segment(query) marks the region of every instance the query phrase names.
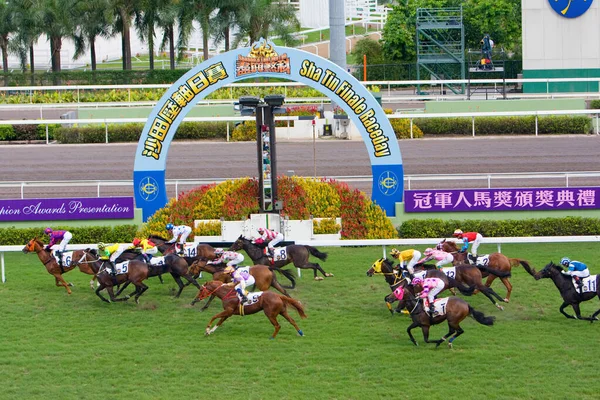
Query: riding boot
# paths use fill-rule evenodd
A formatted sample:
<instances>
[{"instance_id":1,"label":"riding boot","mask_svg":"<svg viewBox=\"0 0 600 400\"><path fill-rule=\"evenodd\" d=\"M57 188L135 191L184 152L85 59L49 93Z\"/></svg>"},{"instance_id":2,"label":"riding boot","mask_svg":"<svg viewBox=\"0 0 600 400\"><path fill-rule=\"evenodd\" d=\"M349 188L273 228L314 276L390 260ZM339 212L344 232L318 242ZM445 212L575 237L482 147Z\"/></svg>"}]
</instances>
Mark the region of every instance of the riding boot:
<instances>
[{"instance_id":1,"label":"riding boot","mask_svg":"<svg viewBox=\"0 0 600 400\"><path fill-rule=\"evenodd\" d=\"M268 253L270 258L274 259L274 249L270 248L268 248Z\"/></svg>"},{"instance_id":2,"label":"riding boot","mask_svg":"<svg viewBox=\"0 0 600 400\"><path fill-rule=\"evenodd\" d=\"M579 294L582 294L583 292L583 283L581 278L576 276L575 278L578 289Z\"/></svg>"},{"instance_id":3,"label":"riding boot","mask_svg":"<svg viewBox=\"0 0 600 400\"><path fill-rule=\"evenodd\" d=\"M63 267L62 252L59 250L57 250L56 253L56 257L58 258L58 262L60 267Z\"/></svg>"},{"instance_id":4,"label":"riding boot","mask_svg":"<svg viewBox=\"0 0 600 400\"><path fill-rule=\"evenodd\" d=\"M435 306L434 302L430 302L429 307L429 311L430 317L432 320L434 316Z\"/></svg>"},{"instance_id":5,"label":"riding boot","mask_svg":"<svg viewBox=\"0 0 600 400\"><path fill-rule=\"evenodd\" d=\"M184 247L186 247L182 244L180 244L179 243L178 248L177 254L181 256L185 255L184 254Z\"/></svg>"},{"instance_id":6,"label":"riding boot","mask_svg":"<svg viewBox=\"0 0 600 400\"><path fill-rule=\"evenodd\" d=\"M109 261L110 266L111 270L111 274L114 278L116 275L116 266L115 262L111 261Z\"/></svg>"}]
</instances>

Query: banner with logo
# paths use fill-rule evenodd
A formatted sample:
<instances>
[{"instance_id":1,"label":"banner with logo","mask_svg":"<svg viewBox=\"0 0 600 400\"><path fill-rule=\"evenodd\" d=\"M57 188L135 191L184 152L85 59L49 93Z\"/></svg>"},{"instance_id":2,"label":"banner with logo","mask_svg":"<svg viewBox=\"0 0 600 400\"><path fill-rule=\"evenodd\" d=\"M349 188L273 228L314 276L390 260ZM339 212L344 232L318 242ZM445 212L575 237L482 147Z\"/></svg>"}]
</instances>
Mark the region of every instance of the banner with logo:
<instances>
[{"instance_id":1,"label":"banner with logo","mask_svg":"<svg viewBox=\"0 0 600 400\"><path fill-rule=\"evenodd\" d=\"M513 188L491 189L447 190L407 190L405 197L405 212L445 212L468 211L527 211L581 209L595 209L600 208L600 187L571 187L569 188Z\"/></svg>"},{"instance_id":2,"label":"banner with logo","mask_svg":"<svg viewBox=\"0 0 600 400\"><path fill-rule=\"evenodd\" d=\"M0 222L15 221L71 220L118 219L132 219L134 216L134 202L132 197L108 197L104 198L32 199L0 200Z\"/></svg>"},{"instance_id":3,"label":"banner with logo","mask_svg":"<svg viewBox=\"0 0 600 400\"><path fill-rule=\"evenodd\" d=\"M171 86L152 111L142 133L137 148L134 167L134 182L136 189L136 206L143 209L144 221L166 204L166 186L164 180L168 148L184 116L202 99L221 87L239 80L257 77L275 77L303 83L323 93L343 109L354 122L362 136L371 162L373 178L372 199L384 209L390 217L395 215L395 203L403 201L403 182L404 176L401 155L397 139L389 121L381 107L367 89L349 73L327 59L297 49L276 46L271 42L262 39L250 47L230 51L209 59L192 69ZM152 186L152 194L147 193Z\"/></svg>"}]
</instances>

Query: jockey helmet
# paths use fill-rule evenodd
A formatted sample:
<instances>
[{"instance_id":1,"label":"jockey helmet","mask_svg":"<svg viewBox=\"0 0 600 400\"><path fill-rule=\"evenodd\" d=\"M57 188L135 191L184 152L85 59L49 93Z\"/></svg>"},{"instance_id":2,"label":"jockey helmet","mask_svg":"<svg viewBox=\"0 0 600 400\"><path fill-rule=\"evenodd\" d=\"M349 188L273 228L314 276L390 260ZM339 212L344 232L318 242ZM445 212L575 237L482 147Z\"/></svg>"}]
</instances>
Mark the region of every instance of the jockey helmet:
<instances>
[{"instance_id":1,"label":"jockey helmet","mask_svg":"<svg viewBox=\"0 0 600 400\"><path fill-rule=\"evenodd\" d=\"M172 230L174 226L173 225L172 223L167 223L166 228L166 230Z\"/></svg>"},{"instance_id":2,"label":"jockey helmet","mask_svg":"<svg viewBox=\"0 0 600 400\"><path fill-rule=\"evenodd\" d=\"M413 286L421 284L423 284L423 280L419 277L414 277L411 282L411 283Z\"/></svg>"},{"instance_id":3,"label":"jockey helmet","mask_svg":"<svg viewBox=\"0 0 600 400\"><path fill-rule=\"evenodd\" d=\"M227 266L224 270L223 272L226 273L233 273L235 270L236 269L232 266Z\"/></svg>"},{"instance_id":4,"label":"jockey helmet","mask_svg":"<svg viewBox=\"0 0 600 400\"><path fill-rule=\"evenodd\" d=\"M435 250L431 248L427 248L424 253L426 255L431 255L434 251Z\"/></svg>"},{"instance_id":5,"label":"jockey helmet","mask_svg":"<svg viewBox=\"0 0 600 400\"><path fill-rule=\"evenodd\" d=\"M47 228L46 227L44 231L45 233L46 234L51 234L53 232L52 228L48 227Z\"/></svg>"},{"instance_id":6,"label":"jockey helmet","mask_svg":"<svg viewBox=\"0 0 600 400\"><path fill-rule=\"evenodd\" d=\"M265 228L260 227L259 229L258 227L258 232L262 234L265 230Z\"/></svg>"},{"instance_id":7,"label":"jockey helmet","mask_svg":"<svg viewBox=\"0 0 600 400\"><path fill-rule=\"evenodd\" d=\"M566 267L568 267L568 266L571 262L571 260L567 257L563 257L560 262L560 264Z\"/></svg>"},{"instance_id":8,"label":"jockey helmet","mask_svg":"<svg viewBox=\"0 0 600 400\"><path fill-rule=\"evenodd\" d=\"M400 251L398 249L394 248L392 248L391 253L391 254L394 258L398 258L399 254L400 256Z\"/></svg>"},{"instance_id":9,"label":"jockey helmet","mask_svg":"<svg viewBox=\"0 0 600 400\"><path fill-rule=\"evenodd\" d=\"M97 246L99 250L103 250L107 247L106 246L103 242L99 242L97 245Z\"/></svg>"},{"instance_id":10,"label":"jockey helmet","mask_svg":"<svg viewBox=\"0 0 600 400\"><path fill-rule=\"evenodd\" d=\"M463 234L463 231L460 229L456 229L453 234L453 236L458 236Z\"/></svg>"},{"instance_id":11,"label":"jockey helmet","mask_svg":"<svg viewBox=\"0 0 600 400\"><path fill-rule=\"evenodd\" d=\"M224 250L221 248L215 248L214 251L214 253L218 255L223 254Z\"/></svg>"},{"instance_id":12,"label":"jockey helmet","mask_svg":"<svg viewBox=\"0 0 600 400\"><path fill-rule=\"evenodd\" d=\"M132 243L133 245L137 247L138 246L141 244L141 240L138 238L134 238L133 242Z\"/></svg>"}]
</instances>

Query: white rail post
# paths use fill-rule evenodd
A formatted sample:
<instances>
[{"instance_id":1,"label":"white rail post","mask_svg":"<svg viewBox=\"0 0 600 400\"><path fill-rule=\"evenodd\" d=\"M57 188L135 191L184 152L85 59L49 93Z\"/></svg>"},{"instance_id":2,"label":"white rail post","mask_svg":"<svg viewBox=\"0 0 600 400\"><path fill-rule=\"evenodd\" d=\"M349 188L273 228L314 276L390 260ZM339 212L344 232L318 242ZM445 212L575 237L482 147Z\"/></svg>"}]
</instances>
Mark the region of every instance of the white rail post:
<instances>
[{"instance_id":1,"label":"white rail post","mask_svg":"<svg viewBox=\"0 0 600 400\"><path fill-rule=\"evenodd\" d=\"M108 124L107 126L106 120L104 120L105 132L105 143L108 144Z\"/></svg>"},{"instance_id":2,"label":"white rail post","mask_svg":"<svg viewBox=\"0 0 600 400\"><path fill-rule=\"evenodd\" d=\"M410 118L410 137L411 139L415 138L413 136L413 120L414 119Z\"/></svg>"},{"instance_id":3,"label":"white rail post","mask_svg":"<svg viewBox=\"0 0 600 400\"><path fill-rule=\"evenodd\" d=\"M383 254L383 258L385 259L387 258L386 255L386 245L382 245Z\"/></svg>"},{"instance_id":4,"label":"white rail post","mask_svg":"<svg viewBox=\"0 0 600 400\"><path fill-rule=\"evenodd\" d=\"M46 139L46 144L49 144L49 129L47 123L45 127Z\"/></svg>"},{"instance_id":5,"label":"white rail post","mask_svg":"<svg viewBox=\"0 0 600 400\"><path fill-rule=\"evenodd\" d=\"M5 274L5 267L4 256L4 252L0 252L1 273L2 277L2 283L5 283L6 279Z\"/></svg>"},{"instance_id":6,"label":"white rail post","mask_svg":"<svg viewBox=\"0 0 600 400\"><path fill-rule=\"evenodd\" d=\"M598 117L598 113L596 113L596 119L595 117L596 125L596 134L598 135L600 134L599 123ZM600 85L599 86L600 88Z\"/></svg>"},{"instance_id":7,"label":"white rail post","mask_svg":"<svg viewBox=\"0 0 600 400\"><path fill-rule=\"evenodd\" d=\"M229 142L230 140L230 133L229 122L227 122L226 133L226 141Z\"/></svg>"},{"instance_id":8,"label":"white rail post","mask_svg":"<svg viewBox=\"0 0 600 400\"><path fill-rule=\"evenodd\" d=\"M538 116L536 112L535 119L535 135L537 138L538 134Z\"/></svg>"},{"instance_id":9,"label":"white rail post","mask_svg":"<svg viewBox=\"0 0 600 400\"><path fill-rule=\"evenodd\" d=\"M476 117L472 116L472 136L475 137L475 118Z\"/></svg>"}]
</instances>

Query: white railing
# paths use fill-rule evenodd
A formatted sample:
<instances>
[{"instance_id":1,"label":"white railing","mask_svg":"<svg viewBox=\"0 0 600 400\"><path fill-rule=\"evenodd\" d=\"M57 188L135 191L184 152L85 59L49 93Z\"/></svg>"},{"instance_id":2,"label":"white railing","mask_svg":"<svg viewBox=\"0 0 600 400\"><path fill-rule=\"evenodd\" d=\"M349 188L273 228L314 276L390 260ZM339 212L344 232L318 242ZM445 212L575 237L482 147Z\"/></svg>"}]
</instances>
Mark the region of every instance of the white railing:
<instances>
[{"instance_id":1,"label":"white railing","mask_svg":"<svg viewBox=\"0 0 600 400\"><path fill-rule=\"evenodd\" d=\"M308 245L318 247L370 246L382 246L382 256L386 258L387 254L386 246L435 245L445 238L436 238L418 239L414 238L412 239L372 239L350 240L336 240L296 241L295 244ZM544 243L577 243L600 242L600 236L552 236L548 237L510 237L484 238L481 243L488 244L497 244L498 248L498 252L501 252L501 244ZM2 282L6 282L4 252L21 252L24 246L14 246L0 246L0 261ZM97 244L69 244L69 250L74 250L90 248L97 248Z\"/></svg>"},{"instance_id":2,"label":"white railing","mask_svg":"<svg viewBox=\"0 0 600 400\"><path fill-rule=\"evenodd\" d=\"M539 173L535 172L515 173L444 174L404 175L405 189L411 190L414 182L447 182L456 181L485 182L485 187L491 189L495 180L516 180L521 181L525 179L539 181L550 179L556 179L564 180L564 187L570 187L570 180L577 179L589 179L600 178L600 171L586 171L582 172L553 172ZM133 190L133 180L56 180L54 181L0 181L0 189L18 188L20 192L20 198L25 200L26 188L74 188L81 187L86 188L95 187L97 197L102 197L101 188L107 188L124 187ZM174 192L179 193L181 187L195 186L216 183L221 183L231 178L212 178L210 179L169 179L165 181L167 187L174 187ZM368 175L361 176L319 176L315 179L332 179L344 182L372 182L372 176Z\"/></svg>"}]
</instances>

